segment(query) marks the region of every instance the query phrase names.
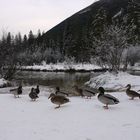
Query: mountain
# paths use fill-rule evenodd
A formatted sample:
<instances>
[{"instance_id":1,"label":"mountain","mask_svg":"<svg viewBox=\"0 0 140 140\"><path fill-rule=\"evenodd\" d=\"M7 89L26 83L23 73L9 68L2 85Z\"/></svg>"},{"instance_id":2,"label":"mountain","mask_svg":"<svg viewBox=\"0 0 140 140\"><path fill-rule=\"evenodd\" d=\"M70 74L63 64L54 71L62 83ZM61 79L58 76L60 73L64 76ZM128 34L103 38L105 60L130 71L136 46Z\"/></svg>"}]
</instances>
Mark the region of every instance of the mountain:
<instances>
[{"instance_id":1,"label":"mountain","mask_svg":"<svg viewBox=\"0 0 140 140\"><path fill-rule=\"evenodd\" d=\"M95 16L97 13L97 12L101 7L106 10L109 23L110 19L122 9L123 9L124 14L128 11L126 11L128 3L129 0L99 0L91 5L76 13L51 29L44 34L43 34L41 38L46 45L44 46L47 47L60 50L60 52L64 55L69 55L68 51L69 52L71 52L71 56L78 57L80 58L81 56L79 56L80 52L81 51L82 51L82 58L85 59L88 57L84 58L84 53L89 53L85 51L88 46L87 42L86 44L86 39L88 35L90 29ZM140 1L140 0L134 0L139 3Z\"/></svg>"}]
</instances>

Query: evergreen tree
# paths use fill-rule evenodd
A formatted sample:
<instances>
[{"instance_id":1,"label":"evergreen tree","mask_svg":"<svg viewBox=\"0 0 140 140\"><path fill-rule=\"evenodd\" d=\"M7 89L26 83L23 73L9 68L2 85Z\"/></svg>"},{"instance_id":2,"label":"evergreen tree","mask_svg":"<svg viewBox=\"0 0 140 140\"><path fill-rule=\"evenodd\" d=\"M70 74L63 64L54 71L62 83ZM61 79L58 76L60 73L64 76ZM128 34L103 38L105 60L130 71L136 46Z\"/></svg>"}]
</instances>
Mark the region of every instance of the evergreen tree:
<instances>
[{"instance_id":1,"label":"evergreen tree","mask_svg":"<svg viewBox=\"0 0 140 140\"><path fill-rule=\"evenodd\" d=\"M93 20L90 31L89 32L89 45L92 49L92 55L96 55L96 47L94 43L96 40L100 40L101 37L103 32L104 32L104 30L107 25L107 14L105 10L101 7L97 12L97 13L93 19Z\"/></svg>"},{"instance_id":2,"label":"evergreen tree","mask_svg":"<svg viewBox=\"0 0 140 140\"><path fill-rule=\"evenodd\" d=\"M137 3L133 1L135 0L129 0L128 6L127 8L126 23L128 35L128 42L134 45L138 43L139 45L140 43L140 5Z\"/></svg>"},{"instance_id":3,"label":"evergreen tree","mask_svg":"<svg viewBox=\"0 0 140 140\"><path fill-rule=\"evenodd\" d=\"M97 12L97 13L94 18L92 24L92 30L91 28L92 34L91 35L97 38L100 38L102 33L104 30L104 29L107 25L107 14L105 10L103 10L105 9L101 7Z\"/></svg>"},{"instance_id":4,"label":"evergreen tree","mask_svg":"<svg viewBox=\"0 0 140 140\"><path fill-rule=\"evenodd\" d=\"M28 37L28 44L31 45L35 42L34 41L35 38L32 31L30 31Z\"/></svg>"},{"instance_id":5,"label":"evergreen tree","mask_svg":"<svg viewBox=\"0 0 140 140\"><path fill-rule=\"evenodd\" d=\"M33 53L35 48L34 41L35 43L35 38L32 31L30 31L28 37L28 48L32 54L32 51Z\"/></svg>"}]
</instances>

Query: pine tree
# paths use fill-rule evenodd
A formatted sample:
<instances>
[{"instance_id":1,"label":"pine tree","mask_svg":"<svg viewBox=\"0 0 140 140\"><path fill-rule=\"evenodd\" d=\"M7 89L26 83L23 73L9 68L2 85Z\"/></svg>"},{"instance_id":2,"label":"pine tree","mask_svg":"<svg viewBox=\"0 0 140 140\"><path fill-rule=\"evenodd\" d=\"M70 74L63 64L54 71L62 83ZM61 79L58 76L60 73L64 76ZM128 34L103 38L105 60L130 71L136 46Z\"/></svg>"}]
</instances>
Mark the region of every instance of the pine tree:
<instances>
[{"instance_id":1,"label":"pine tree","mask_svg":"<svg viewBox=\"0 0 140 140\"><path fill-rule=\"evenodd\" d=\"M129 0L128 6L127 8L126 23L128 35L128 42L134 45L138 44L136 43L140 44L140 5L137 3L133 1L135 0Z\"/></svg>"},{"instance_id":2,"label":"pine tree","mask_svg":"<svg viewBox=\"0 0 140 140\"><path fill-rule=\"evenodd\" d=\"M97 12L97 13L94 18L92 23L92 27L91 32L92 30L92 36L93 36L99 39L100 38L102 33L104 30L104 29L107 25L107 14L104 8L101 7Z\"/></svg>"},{"instance_id":3,"label":"pine tree","mask_svg":"<svg viewBox=\"0 0 140 140\"><path fill-rule=\"evenodd\" d=\"M97 12L97 13L93 19L93 20L90 31L89 32L89 45L92 49L91 53L92 53L93 56L92 57L95 55L96 55L96 47L94 43L96 40L100 40L101 37L103 32L104 32L104 30L107 25L107 14L105 10L103 10L105 9L101 7Z\"/></svg>"},{"instance_id":4,"label":"pine tree","mask_svg":"<svg viewBox=\"0 0 140 140\"><path fill-rule=\"evenodd\" d=\"M28 44L31 45L35 42L34 41L35 38L32 31L30 31L28 37Z\"/></svg>"}]
</instances>

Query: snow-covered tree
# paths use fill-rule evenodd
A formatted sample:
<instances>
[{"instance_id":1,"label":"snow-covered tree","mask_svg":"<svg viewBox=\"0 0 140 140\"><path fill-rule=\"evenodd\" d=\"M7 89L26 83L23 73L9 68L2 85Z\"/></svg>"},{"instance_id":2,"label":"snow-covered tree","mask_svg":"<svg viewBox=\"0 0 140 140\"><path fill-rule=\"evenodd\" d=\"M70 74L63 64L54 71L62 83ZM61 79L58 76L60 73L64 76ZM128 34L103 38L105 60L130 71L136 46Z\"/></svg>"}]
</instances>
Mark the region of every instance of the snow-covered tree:
<instances>
[{"instance_id":1,"label":"snow-covered tree","mask_svg":"<svg viewBox=\"0 0 140 140\"><path fill-rule=\"evenodd\" d=\"M128 37L128 42L134 45L136 44L140 44L140 7L139 3L138 3L133 0L129 0L128 6L127 9L127 14L125 18L126 22L127 31L128 35L127 33Z\"/></svg>"},{"instance_id":2,"label":"snow-covered tree","mask_svg":"<svg viewBox=\"0 0 140 140\"><path fill-rule=\"evenodd\" d=\"M91 52L93 56L94 54L95 56L95 51L97 46L96 46L94 42L96 42L96 40L100 40L101 37L103 32L104 32L105 27L107 27L107 14L105 10L101 7L97 12L97 13L93 19L91 26L91 28L89 32L89 43L92 48Z\"/></svg>"},{"instance_id":3,"label":"snow-covered tree","mask_svg":"<svg viewBox=\"0 0 140 140\"><path fill-rule=\"evenodd\" d=\"M126 30L122 27L117 25L111 25L106 27L105 26L104 30L101 35L100 39L99 39L95 37L93 43L96 49L96 58L99 65L110 68L111 70L118 71L120 69L122 62L123 53L124 49L128 47L126 34Z\"/></svg>"}]
</instances>

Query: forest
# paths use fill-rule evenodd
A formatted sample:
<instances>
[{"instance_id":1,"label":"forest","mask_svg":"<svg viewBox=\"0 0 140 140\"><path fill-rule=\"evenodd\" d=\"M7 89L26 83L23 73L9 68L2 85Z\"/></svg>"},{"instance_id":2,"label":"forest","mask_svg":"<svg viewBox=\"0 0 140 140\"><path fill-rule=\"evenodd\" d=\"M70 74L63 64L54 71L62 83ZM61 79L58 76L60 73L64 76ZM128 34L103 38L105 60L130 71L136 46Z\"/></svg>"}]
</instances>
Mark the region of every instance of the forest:
<instances>
[{"instance_id":1,"label":"forest","mask_svg":"<svg viewBox=\"0 0 140 140\"><path fill-rule=\"evenodd\" d=\"M35 64L40 64L44 60L47 64L68 61L72 60L76 63L93 63L101 66L105 69L107 67L112 70L121 70L119 69L127 70L128 65L133 65L138 62L140 62L140 4L131 0L129 0L126 10L122 8L114 15L110 17L108 11L104 7L100 7L96 12L94 16L90 18L90 19L86 26L83 26L80 31L81 36L77 36L75 32L79 31L75 29L73 33L72 28L72 24L67 24L64 28L63 33L59 35L58 34L59 38L55 37L54 38L46 37L46 33L42 33L39 29L37 36L31 31L29 31L29 34L23 36L19 33L15 35L13 35L9 32L4 31L2 36L0 40L0 74L7 79L15 72L17 66L27 66ZM8 70L5 75L5 69Z\"/></svg>"}]
</instances>

